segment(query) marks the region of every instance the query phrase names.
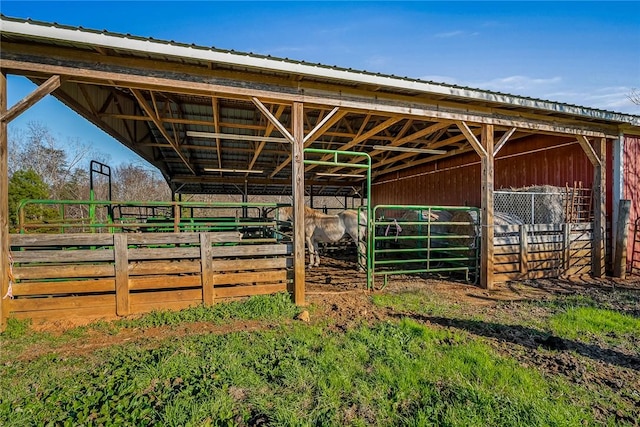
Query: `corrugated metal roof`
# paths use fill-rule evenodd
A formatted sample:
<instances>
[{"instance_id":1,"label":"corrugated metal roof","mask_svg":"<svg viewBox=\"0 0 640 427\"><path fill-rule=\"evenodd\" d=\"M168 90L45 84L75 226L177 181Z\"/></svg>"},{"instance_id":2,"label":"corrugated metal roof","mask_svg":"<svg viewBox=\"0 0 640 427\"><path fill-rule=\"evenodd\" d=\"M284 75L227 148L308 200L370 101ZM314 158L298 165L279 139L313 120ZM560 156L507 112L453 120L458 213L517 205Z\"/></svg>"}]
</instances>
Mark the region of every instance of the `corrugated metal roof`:
<instances>
[{"instance_id":1,"label":"corrugated metal roof","mask_svg":"<svg viewBox=\"0 0 640 427\"><path fill-rule=\"evenodd\" d=\"M99 46L150 58L162 57L168 60L216 62L249 69L258 69L275 73L294 73L316 79L355 85L368 84L379 86L381 90L396 93L425 93L460 99L464 99L553 112L599 120L603 120L640 126L640 116L509 94L444 83L370 72L289 59L196 45L112 32L105 30L97 30L11 17L1 15L0 28L4 35L11 34L43 38L74 47Z\"/></svg>"}]
</instances>

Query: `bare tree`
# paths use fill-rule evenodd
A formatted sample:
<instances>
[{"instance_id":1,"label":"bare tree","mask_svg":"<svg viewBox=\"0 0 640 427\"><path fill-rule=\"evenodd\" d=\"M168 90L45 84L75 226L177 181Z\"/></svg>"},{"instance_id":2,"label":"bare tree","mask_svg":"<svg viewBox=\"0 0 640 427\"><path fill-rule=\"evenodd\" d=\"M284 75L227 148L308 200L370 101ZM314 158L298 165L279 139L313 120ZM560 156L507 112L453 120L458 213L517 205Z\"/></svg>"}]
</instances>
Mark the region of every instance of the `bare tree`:
<instances>
[{"instance_id":1,"label":"bare tree","mask_svg":"<svg viewBox=\"0 0 640 427\"><path fill-rule=\"evenodd\" d=\"M640 90L633 87L631 91L627 96L631 102L637 105L640 105Z\"/></svg>"}]
</instances>

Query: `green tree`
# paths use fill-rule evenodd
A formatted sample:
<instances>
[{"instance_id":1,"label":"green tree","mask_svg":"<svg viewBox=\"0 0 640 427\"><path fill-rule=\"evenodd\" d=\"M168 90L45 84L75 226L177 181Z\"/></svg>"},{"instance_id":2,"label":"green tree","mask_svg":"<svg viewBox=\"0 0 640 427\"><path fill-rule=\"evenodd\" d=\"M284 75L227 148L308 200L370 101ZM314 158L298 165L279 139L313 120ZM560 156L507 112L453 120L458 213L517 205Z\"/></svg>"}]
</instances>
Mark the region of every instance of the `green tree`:
<instances>
[{"instance_id":1,"label":"green tree","mask_svg":"<svg viewBox=\"0 0 640 427\"><path fill-rule=\"evenodd\" d=\"M20 201L24 199L45 199L49 197L49 189L40 176L32 169L22 169L15 172L10 179L8 187L9 215L10 229L16 230L18 223L18 215L17 211ZM55 216L55 210L48 209L42 206L32 205L27 208L25 212L25 219L29 221L43 221Z\"/></svg>"}]
</instances>

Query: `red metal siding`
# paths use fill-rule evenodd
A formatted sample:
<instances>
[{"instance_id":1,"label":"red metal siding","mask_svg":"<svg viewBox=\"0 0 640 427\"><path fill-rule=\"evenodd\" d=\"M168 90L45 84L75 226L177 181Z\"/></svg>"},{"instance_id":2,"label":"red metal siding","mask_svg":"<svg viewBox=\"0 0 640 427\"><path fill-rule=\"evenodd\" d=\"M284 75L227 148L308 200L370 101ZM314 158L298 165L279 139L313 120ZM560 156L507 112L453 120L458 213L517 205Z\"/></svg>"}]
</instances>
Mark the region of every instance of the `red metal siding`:
<instances>
[{"instance_id":1,"label":"red metal siding","mask_svg":"<svg viewBox=\"0 0 640 427\"><path fill-rule=\"evenodd\" d=\"M623 160L623 171L625 184L624 187L624 198L632 201L631 202L630 220L631 226L631 232L633 232L633 225L636 219L640 217L640 137L625 137ZM630 237L628 247L628 256L631 257L633 239Z\"/></svg>"},{"instance_id":2,"label":"red metal siding","mask_svg":"<svg viewBox=\"0 0 640 427\"><path fill-rule=\"evenodd\" d=\"M593 167L577 141L571 138L542 135L536 135L510 142L499 152L495 162L495 189L524 187L534 185L551 185L564 187L568 182L571 186L574 181L581 181L585 187L591 187L593 180ZM436 162L407 171L403 171L382 177L374 183L372 192L374 204L419 204L480 206L480 159L474 152L461 156Z\"/></svg>"}]
</instances>

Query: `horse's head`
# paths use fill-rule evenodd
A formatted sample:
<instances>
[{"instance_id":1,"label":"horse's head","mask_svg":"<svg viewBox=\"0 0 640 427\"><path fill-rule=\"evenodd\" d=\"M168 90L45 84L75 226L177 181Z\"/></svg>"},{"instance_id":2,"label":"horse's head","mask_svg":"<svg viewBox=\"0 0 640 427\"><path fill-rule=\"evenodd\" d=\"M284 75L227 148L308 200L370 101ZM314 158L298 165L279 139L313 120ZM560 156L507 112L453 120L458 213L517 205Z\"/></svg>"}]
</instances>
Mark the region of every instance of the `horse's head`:
<instances>
[{"instance_id":1,"label":"horse's head","mask_svg":"<svg viewBox=\"0 0 640 427\"><path fill-rule=\"evenodd\" d=\"M285 206L287 207L282 207L278 208L278 219L284 221L292 221L293 217L293 207L289 206Z\"/></svg>"}]
</instances>

